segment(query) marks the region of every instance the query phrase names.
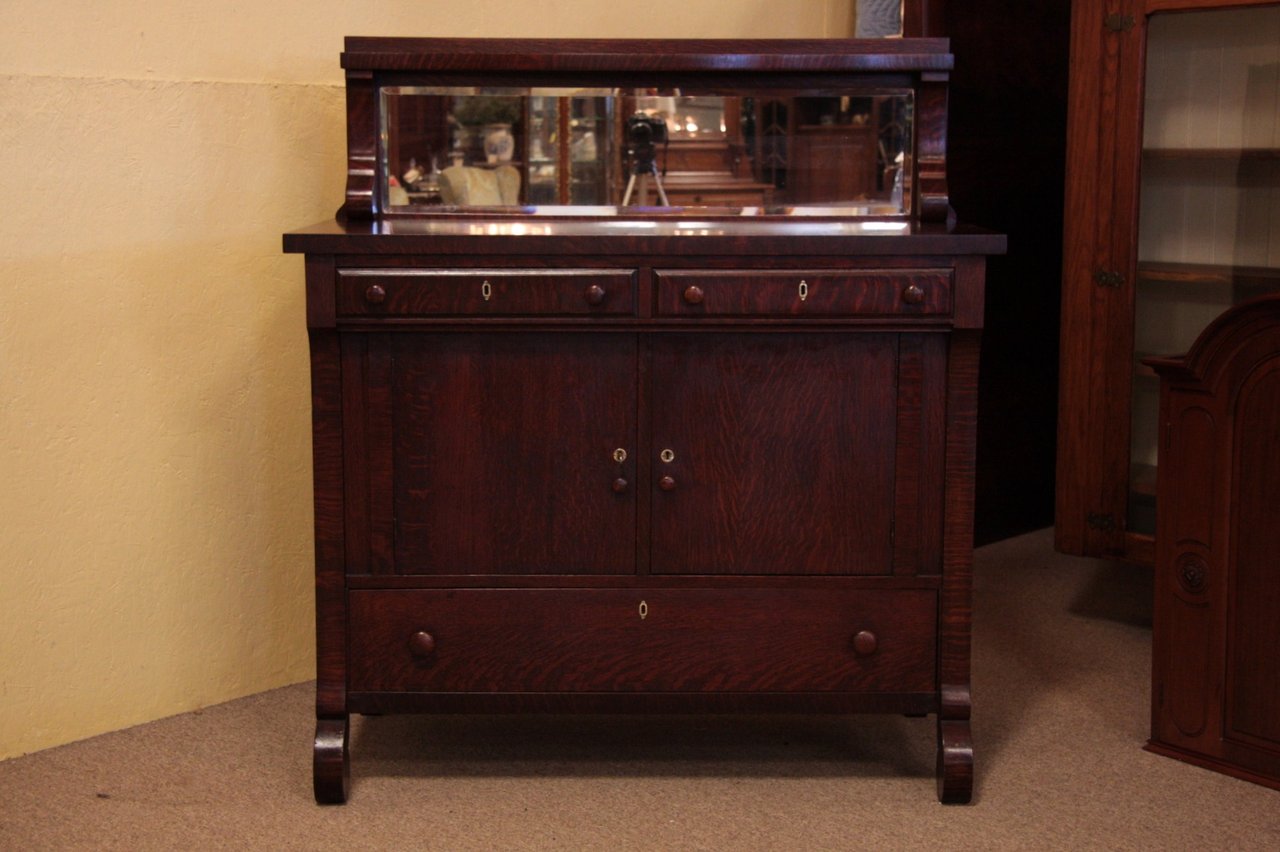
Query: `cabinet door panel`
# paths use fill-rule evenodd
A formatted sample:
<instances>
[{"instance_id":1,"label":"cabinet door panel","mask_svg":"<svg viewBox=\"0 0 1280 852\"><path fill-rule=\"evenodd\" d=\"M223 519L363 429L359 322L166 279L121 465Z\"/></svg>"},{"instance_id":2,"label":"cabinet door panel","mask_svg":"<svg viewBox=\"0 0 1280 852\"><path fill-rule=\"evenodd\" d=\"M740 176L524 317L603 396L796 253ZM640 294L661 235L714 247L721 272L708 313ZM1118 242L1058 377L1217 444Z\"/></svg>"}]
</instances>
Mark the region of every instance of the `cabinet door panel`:
<instances>
[{"instance_id":1,"label":"cabinet door panel","mask_svg":"<svg viewBox=\"0 0 1280 852\"><path fill-rule=\"evenodd\" d=\"M394 571L404 574L551 573L632 573L635 569L635 478L637 345L635 335L552 334L410 334L382 336L370 342L370 388L378 385L377 366L382 363L389 394L368 393L370 402L384 401L385 409L369 411L370 422L385 421L385 429L369 428L369 435L390 434L389 448L370 445L371 470L385 470L392 482L373 483L371 494L391 493L389 504L372 506L370 524L375 530L388 525L378 512L392 512ZM390 459L378 465L376 454L390 451ZM614 458L619 448L628 455L621 463Z\"/></svg>"},{"instance_id":2,"label":"cabinet door panel","mask_svg":"<svg viewBox=\"0 0 1280 852\"><path fill-rule=\"evenodd\" d=\"M892 334L672 334L653 345L653 475L651 572L657 573L731 574L871 574L891 571L897 381L897 338ZM670 450L670 461L662 461L662 450Z\"/></svg>"}]
</instances>

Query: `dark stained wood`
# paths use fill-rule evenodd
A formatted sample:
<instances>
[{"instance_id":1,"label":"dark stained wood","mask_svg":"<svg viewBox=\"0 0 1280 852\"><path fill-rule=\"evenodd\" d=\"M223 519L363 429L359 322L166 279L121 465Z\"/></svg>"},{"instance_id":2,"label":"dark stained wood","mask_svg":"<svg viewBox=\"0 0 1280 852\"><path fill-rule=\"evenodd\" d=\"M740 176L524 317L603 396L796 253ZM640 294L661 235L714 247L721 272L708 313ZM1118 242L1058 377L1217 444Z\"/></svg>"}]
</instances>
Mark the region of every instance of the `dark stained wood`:
<instances>
[{"instance_id":1,"label":"dark stained wood","mask_svg":"<svg viewBox=\"0 0 1280 852\"><path fill-rule=\"evenodd\" d=\"M874 315L910 315L949 314L951 309L951 270L867 270L856 273L799 269L782 273L753 270L710 271L656 271L659 314L675 316L776 316L808 317Z\"/></svg>"},{"instance_id":2,"label":"dark stained wood","mask_svg":"<svg viewBox=\"0 0 1280 852\"><path fill-rule=\"evenodd\" d=\"M441 316L628 315L634 313L634 273L608 270L491 270L487 271L343 269L338 275L337 289L338 313L344 316Z\"/></svg>"},{"instance_id":3,"label":"dark stained wood","mask_svg":"<svg viewBox=\"0 0 1280 852\"><path fill-rule=\"evenodd\" d=\"M891 525L894 505L895 390L898 386L896 337L892 335L692 334L663 336L652 348L653 382L663 392L652 413L655 469L675 481L653 500L651 572L695 574L863 574L888 572L892 565ZM661 455L669 449L674 457L669 463Z\"/></svg>"},{"instance_id":4,"label":"dark stained wood","mask_svg":"<svg viewBox=\"0 0 1280 852\"><path fill-rule=\"evenodd\" d=\"M785 244L797 259L827 256L848 259L849 239L857 238L860 257L895 256L905 265L914 265L909 256L991 255L1006 251L1005 236L980 229L905 221L888 230L868 228L859 221L824 221L716 219L693 231L681 219L657 217L646 219L539 221L536 231L513 219L389 218L377 221L326 221L283 235L286 252L336 253L371 257L448 256L449 265L464 265L468 258L510 255L539 255L545 259L530 263L562 265L564 256L634 255L637 249L666 256L777 257L778 247Z\"/></svg>"},{"instance_id":5,"label":"dark stained wood","mask_svg":"<svg viewBox=\"0 0 1280 852\"><path fill-rule=\"evenodd\" d=\"M1156 541L1151 750L1280 789L1280 572L1274 555L1280 550L1280 528L1274 521L1280 495L1280 296L1271 296L1233 307L1206 329L1185 357L1151 360L1161 379L1161 436L1157 506L1160 534Z\"/></svg>"},{"instance_id":6,"label":"dark stained wood","mask_svg":"<svg viewBox=\"0 0 1280 852\"><path fill-rule=\"evenodd\" d=\"M1131 411L1134 347L1134 284L1141 273L1138 262L1138 217L1142 160L1142 125L1147 23L1153 12L1262 5L1263 0L1128 0L1107 4L1078 0L1073 4L1067 160L1070 180L1066 182L1055 530L1057 548L1071 554L1117 557L1150 564L1150 539L1128 531ZM1132 27L1115 29L1104 23L1111 14L1132 19ZM1099 272L1115 276L1120 286L1099 286ZM1153 160L1167 166L1167 156Z\"/></svg>"},{"instance_id":7,"label":"dark stained wood","mask_svg":"<svg viewBox=\"0 0 1280 852\"><path fill-rule=\"evenodd\" d=\"M624 39L477 39L346 37L341 66L349 71L459 71L470 72L587 71L606 76L623 72L665 71L686 72L882 72L920 70L947 71L953 64L945 39L895 39L889 40L825 39L806 40Z\"/></svg>"},{"instance_id":8,"label":"dark stained wood","mask_svg":"<svg viewBox=\"0 0 1280 852\"><path fill-rule=\"evenodd\" d=\"M370 353L381 353L387 396L363 411L370 424L380 424L386 435L387 463L371 483L370 500L384 494L388 499L370 509L373 522L395 523L394 563L384 569L402 574L581 573L635 573L635 494L613 488L618 475L630 476L638 449L634 403L637 350L635 335L417 334L370 338ZM614 461L619 448L627 455L624 462Z\"/></svg>"},{"instance_id":9,"label":"dark stained wood","mask_svg":"<svg viewBox=\"0 0 1280 852\"><path fill-rule=\"evenodd\" d=\"M354 158L343 217L285 237L285 249L306 253L316 457L318 687L314 774L318 802L346 800L349 712L594 711L769 711L938 713L939 797L946 802L968 801L973 778L969 723L969 641L976 377L986 255L1004 250L1002 236L951 224L946 191L946 43L850 42L658 43L348 40L350 150L376 150L371 107L377 84L447 80L477 85L505 80L636 79L653 69L705 85L756 83L837 90L850 79L916 87L920 122L913 216L897 222L618 216L606 219L460 215L380 216Z\"/></svg>"},{"instance_id":10,"label":"dark stained wood","mask_svg":"<svg viewBox=\"0 0 1280 852\"><path fill-rule=\"evenodd\" d=\"M346 77L348 160L345 202L336 214L339 219L367 219L379 213L378 201L375 189L377 162L376 91L371 71L349 70Z\"/></svg>"},{"instance_id":11,"label":"dark stained wood","mask_svg":"<svg viewBox=\"0 0 1280 852\"><path fill-rule=\"evenodd\" d=\"M318 804L343 804L347 800L350 782L349 755L349 720L345 715L339 718L321 718L317 720L313 752L313 792Z\"/></svg>"},{"instance_id":12,"label":"dark stained wood","mask_svg":"<svg viewBox=\"0 0 1280 852\"><path fill-rule=\"evenodd\" d=\"M864 595L857 592L680 589L588 590L476 590L448 591L363 591L351 593L352 642L351 688L356 691L461 692L923 692L935 682L934 626L937 602L933 593L924 590ZM414 651L416 635L425 629L434 638L434 651L426 658ZM872 642L858 637L865 632L875 633Z\"/></svg>"},{"instance_id":13,"label":"dark stained wood","mask_svg":"<svg viewBox=\"0 0 1280 852\"><path fill-rule=\"evenodd\" d=\"M533 693L429 692L351 692L349 701L352 712L375 714L404 713L568 713L635 714L665 713L678 714L709 713L818 713L827 714L884 713L923 716L937 711L937 693L932 689L925 692L908 693L888 692L657 692L555 692Z\"/></svg>"}]
</instances>

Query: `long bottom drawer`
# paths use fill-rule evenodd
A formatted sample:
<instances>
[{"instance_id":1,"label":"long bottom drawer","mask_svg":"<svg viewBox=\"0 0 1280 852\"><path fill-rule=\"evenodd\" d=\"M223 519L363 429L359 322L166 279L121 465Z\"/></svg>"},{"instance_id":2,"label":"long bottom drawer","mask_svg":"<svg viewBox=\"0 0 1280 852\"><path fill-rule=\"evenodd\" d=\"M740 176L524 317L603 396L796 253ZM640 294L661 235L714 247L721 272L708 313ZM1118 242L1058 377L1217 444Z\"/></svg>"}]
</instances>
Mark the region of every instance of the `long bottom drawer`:
<instances>
[{"instance_id":1,"label":"long bottom drawer","mask_svg":"<svg viewBox=\"0 0 1280 852\"><path fill-rule=\"evenodd\" d=\"M936 689L936 593L931 590L854 591L755 589L726 590L470 589L466 590L357 590L349 593L349 689L354 692L895 692L928 692Z\"/></svg>"}]
</instances>

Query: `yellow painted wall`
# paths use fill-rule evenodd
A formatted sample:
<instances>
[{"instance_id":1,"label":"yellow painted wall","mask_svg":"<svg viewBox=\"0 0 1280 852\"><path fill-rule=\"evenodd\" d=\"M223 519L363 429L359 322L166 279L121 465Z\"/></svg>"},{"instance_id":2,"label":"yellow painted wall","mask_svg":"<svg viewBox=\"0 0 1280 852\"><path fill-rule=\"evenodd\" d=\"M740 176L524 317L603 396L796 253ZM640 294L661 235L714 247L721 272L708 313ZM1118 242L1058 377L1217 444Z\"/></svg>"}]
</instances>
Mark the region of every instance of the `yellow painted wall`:
<instances>
[{"instance_id":1,"label":"yellow painted wall","mask_svg":"<svg viewBox=\"0 0 1280 852\"><path fill-rule=\"evenodd\" d=\"M0 7L0 417L0 759L313 677L313 642L309 387L300 259L280 252L280 232L331 216L342 196L344 113L338 56L343 35L816 37L851 33L851 0L652 0L638 7L596 0L425 2L279 2L6 0Z\"/></svg>"}]
</instances>

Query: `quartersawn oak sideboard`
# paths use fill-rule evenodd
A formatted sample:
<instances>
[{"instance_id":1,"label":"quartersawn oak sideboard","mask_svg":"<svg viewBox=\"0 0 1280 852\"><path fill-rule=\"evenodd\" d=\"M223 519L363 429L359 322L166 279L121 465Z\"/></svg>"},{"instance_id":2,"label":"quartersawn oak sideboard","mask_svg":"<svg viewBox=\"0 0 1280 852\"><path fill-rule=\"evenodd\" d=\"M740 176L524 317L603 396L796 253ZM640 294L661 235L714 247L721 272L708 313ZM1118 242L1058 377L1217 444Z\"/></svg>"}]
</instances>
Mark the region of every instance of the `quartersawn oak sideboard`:
<instances>
[{"instance_id":1,"label":"quartersawn oak sideboard","mask_svg":"<svg viewBox=\"0 0 1280 852\"><path fill-rule=\"evenodd\" d=\"M1003 237L955 226L945 196L945 79L952 60L943 41L699 42L563 42L348 39L349 169L346 203L336 220L285 235L285 250L304 253L313 399L318 669L314 792L321 803L347 799L349 714L416 712L884 712L937 715L939 798L962 803L971 797L969 652L974 431L985 256L1003 251ZM719 112L740 174L773 185L773 208L688 208L626 203L640 176L652 202L663 177L660 162L694 107ZM764 167L794 129L816 120L826 127L884 128L890 155L872 164L878 188L868 197L787 197L788 187L811 184ZM513 115L495 162L456 119L501 96ZM484 188L505 171L521 194L492 204L441 196L448 184Z\"/></svg>"}]
</instances>

